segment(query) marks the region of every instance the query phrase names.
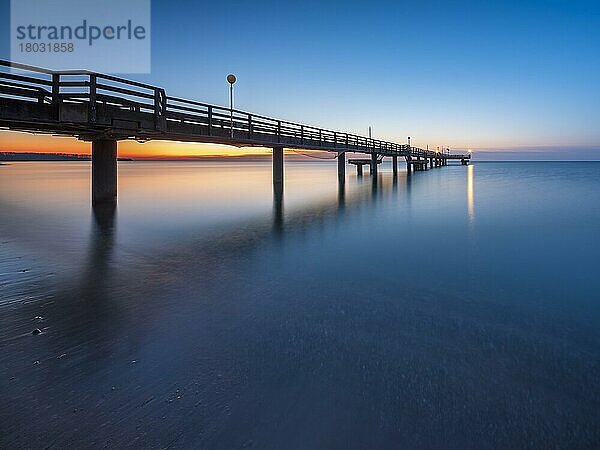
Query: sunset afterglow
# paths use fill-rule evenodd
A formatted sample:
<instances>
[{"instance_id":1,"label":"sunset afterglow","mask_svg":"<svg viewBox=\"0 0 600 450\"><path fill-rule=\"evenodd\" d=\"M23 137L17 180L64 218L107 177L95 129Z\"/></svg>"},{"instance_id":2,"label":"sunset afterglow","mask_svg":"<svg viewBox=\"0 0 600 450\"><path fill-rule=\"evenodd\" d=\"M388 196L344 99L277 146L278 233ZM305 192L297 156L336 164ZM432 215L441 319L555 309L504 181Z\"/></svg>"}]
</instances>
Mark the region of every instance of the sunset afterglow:
<instances>
[{"instance_id":1,"label":"sunset afterglow","mask_svg":"<svg viewBox=\"0 0 600 450\"><path fill-rule=\"evenodd\" d=\"M168 159L232 157L263 157L271 154L271 150L263 148L241 148L225 145L201 143L170 142L157 140L141 143L130 140L126 140L119 143L118 155L123 158L144 159ZM87 155L91 155L91 144L71 137L60 137L48 135L16 132L0 131L0 152L65 153Z\"/></svg>"}]
</instances>

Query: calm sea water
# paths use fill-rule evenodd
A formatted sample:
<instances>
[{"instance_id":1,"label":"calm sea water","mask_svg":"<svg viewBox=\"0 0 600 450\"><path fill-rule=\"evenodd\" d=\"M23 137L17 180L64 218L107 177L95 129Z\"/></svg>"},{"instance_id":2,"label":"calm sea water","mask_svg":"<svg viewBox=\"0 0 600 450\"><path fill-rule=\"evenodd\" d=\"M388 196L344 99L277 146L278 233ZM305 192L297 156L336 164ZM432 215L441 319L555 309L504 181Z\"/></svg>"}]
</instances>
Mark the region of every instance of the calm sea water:
<instances>
[{"instance_id":1,"label":"calm sea water","mask_svg":"<svg viewBox=\"0 0 600 450\"><path fill-rule=\"evenodd\" d=\"M600 444L600 199L600 163L476 163L468 167L454 166L392 178L390 167L383 167L376 182L368 174L359 180L350 166L344 188L338 186L335 162L287 163L284 196L273 195L269 163L119 162L119 203L116 210L90 210L90 163L15 163L0 166L0 448L111 446L205 448L597 448Z\"/></svg>"}]
</instances>

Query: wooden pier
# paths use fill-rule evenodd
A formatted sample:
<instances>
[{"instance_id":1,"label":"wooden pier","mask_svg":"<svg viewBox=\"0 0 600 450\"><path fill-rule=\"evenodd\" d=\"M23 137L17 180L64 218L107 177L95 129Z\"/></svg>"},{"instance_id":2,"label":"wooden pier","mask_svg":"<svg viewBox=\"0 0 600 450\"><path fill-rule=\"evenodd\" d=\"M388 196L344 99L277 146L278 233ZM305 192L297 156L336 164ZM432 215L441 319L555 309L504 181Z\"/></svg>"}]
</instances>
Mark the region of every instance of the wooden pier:
<instances>
[{"instance_id":1,"label":"wooden pier","mask_svg":"<svg viewBox=\"0 0 600 450\"><path fill-rule=\"evenodd\" d=\"M369 164L373 174L384 157L392 157L393 169L396 174L398 156L405 159L408 172L447 165L448 160L459 160L465 165L470 158L470 154L454 154L437 152L397 143L285 121L238 110L170 96L162 88L122 78L86 71L56 71L0 60L0 128L23 131L71 136L92 143L92 203L117 201L117 141L129 139L147 141L152 139L225 144L240 147L269 147L273 149L273 185L284 185L284 148L337 152L339 181L345 177L345 156L346 152L369 154L371 158L348 160L362 174L362 165Z\"/></svg>"}]
</instances>

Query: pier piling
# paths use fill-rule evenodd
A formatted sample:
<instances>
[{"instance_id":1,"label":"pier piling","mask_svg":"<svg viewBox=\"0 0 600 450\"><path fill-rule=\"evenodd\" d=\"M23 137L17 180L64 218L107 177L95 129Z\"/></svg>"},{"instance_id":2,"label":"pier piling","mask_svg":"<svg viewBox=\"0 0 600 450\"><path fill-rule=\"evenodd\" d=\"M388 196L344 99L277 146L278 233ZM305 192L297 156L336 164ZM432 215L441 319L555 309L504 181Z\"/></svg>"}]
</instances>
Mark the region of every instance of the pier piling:
<instances>
[{"instance_id":1,"label":"pier piling","mask_svg":"<svg viewBox=\"0 0 600 450\"><path fill-rule=\"evenodd\" d=\"M345 173L346 161L345 152L340 152L337 157L338 161L338 182L341 184L345 183Z\"/></svg>"},{"instance_id":2,"label":"pier piling","mask_svg":"<svg viewBox=\"0 0 600 450\"><path fill-rule=\"evenodd\" d=\"M284 176L284 163L283 146L274 146L273 149L273 184L277 186L283 186Z\"/></svg>"},{"instance_id":3,"label":"pier piling","mask_svg":"<svg viewBox=\"0 0 600 450\"><path fill-rule=\"evenodd\" d=\"M117 141L108 139L99 139L92 141L92 204L111 203L116 203L117 199Z\"/></svg>"},{"instance_id":4,"label":"pier piling","mask_svg":"<svg viewBox=\"0 0 600 450\"><path fill-rule=\"evenodd\" d=\"M378 155L377 153L371 153L371 174L373 175L377 175Z\"/></svg>"}]
</instances>

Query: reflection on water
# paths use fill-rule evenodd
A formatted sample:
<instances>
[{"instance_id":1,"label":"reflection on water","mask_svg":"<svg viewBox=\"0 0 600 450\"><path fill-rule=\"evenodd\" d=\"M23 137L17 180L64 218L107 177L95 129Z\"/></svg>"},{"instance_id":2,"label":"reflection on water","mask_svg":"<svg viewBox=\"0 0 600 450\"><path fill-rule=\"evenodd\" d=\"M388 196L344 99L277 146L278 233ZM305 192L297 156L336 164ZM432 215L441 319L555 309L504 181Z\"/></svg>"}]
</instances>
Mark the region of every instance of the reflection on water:
<instances>
[{"instance_id":1,"label":"reflection on water","mask_svg":"<svg viewBox=\"0 0 600 450\"><path fill-rule=\"evenodd\" d=\"M284 218L283 213L283 185L279 184L274 184L273 189L273 216L274 228L276 232L281 232L283 228L283 222Z\"/></svg>"},{"instance_id":2,"label":"reflection on water","mask_svg":"<svg viewBox=\"0 0 600 450\"><path fill-rule=\"evenodd\" d=\"M600 310L593 294L600 286L595 274L596 234L600 221L600 164L476 164L394 176L384 163L376 176L351 174L340 184L335 163L286 164L286 191L273 188L269 163L119 163L119 207L90 211L88 163L23 163L0 167L0 382L2 422L0 444L4 448L101 444L113 446L235 448L252 445L258 448L397 448L480 447L483 441L495 447L591 447L599 440L596 400L600 346Z\"/></svg>"},{"instance_id":3,"label":"reflection on water","mask_svg":"<svg viewBox=\"0 0 600 450\"><path fill-rule=\"evenodd\" d=\"M116 205L108 204L100 204L93 207L93 223L91 233L90 242L89 259L86 265L83 278L84 282L84 291L92 304L100 297L106 297L106 286L110 276L111 267L109 263L114 243L114 231L116 212Z\"/></svg>"},{"instance_id":4,"label":"reflection on water","mask_svg":"<svg viewBox=\"0 0 600 450\"><path fill-rule=\"evenodd\" d=\"M338 181L338 209L341 213L345 206L345 199L346 187L345 178L344 178Z\"/></svg>"},{"instance_id":5,"label":"reflection on water","mask_svg":"<svg viewBox=\"0 0 600 450\"><path fill-rule=\"evenodd\" d=\"M473 187L473 179L474 167L472 164L467 166L467 204L469 221L473 223L474 217L474 201L473 194L474 196Z\"/></svg>"}]
</instances>

